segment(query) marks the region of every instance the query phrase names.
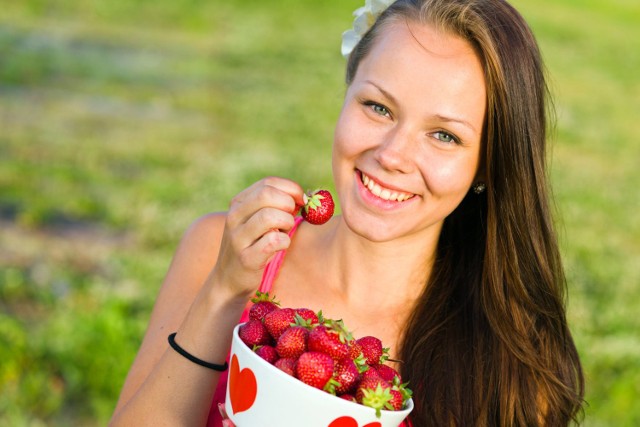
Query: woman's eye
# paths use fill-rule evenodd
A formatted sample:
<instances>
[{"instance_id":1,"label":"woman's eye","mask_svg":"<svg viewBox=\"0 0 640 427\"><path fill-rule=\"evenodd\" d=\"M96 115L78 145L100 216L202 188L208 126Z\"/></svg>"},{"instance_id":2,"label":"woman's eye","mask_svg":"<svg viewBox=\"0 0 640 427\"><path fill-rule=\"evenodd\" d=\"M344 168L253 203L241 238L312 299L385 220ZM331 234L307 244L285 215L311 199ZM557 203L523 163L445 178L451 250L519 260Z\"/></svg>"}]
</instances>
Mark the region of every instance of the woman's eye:
<instances>
[{"instance_id":1,"label":"woman's eye","mask_svg":"<svg viewBox=\"0 0 640 427\"><path fill-rule=\"evenodd\" d=\"M365 105L369 106L374 113L381 116L389 116L390 114L388 109L384 106L380 104L373 102L366 102Z\"/></svg>"},{"instance_id":2,"label":"woman's eye","mask_svg":"<svg viewBox=\"0 0 640 427\"><path fill-rule=\"evenodd\" d=\"M440 141L446 143L458 143L458 139L456 137L449 133L443 131L439 131L434 133L435 138Z\"/></svg>"}]
</instances>

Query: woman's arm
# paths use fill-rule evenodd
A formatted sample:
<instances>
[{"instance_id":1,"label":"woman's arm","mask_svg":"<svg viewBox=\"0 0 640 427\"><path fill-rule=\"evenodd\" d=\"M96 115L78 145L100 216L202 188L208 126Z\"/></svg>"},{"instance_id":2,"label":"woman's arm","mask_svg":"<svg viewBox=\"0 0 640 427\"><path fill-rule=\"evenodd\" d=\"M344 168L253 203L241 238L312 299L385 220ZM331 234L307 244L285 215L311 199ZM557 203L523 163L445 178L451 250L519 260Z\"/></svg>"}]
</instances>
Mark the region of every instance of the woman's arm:
<instances>
[{"instance_id":1,"label":"woman's arm","mask_svg":"<svg viewBox=\"0 0 640 427\"><path fill-rule=\"evenodd\" d=\"M169 347L167 340L169 334L177 331L176 342L187 351L200 359L219 364L223 363L230 347L232 329L236 324L248 299L258 286L264 267L277 251L288 247L290 240L286 233L294 223L293 213L302 200L302 190L296 183L279 178L266 178L234 197L227 215L219 214L208 215L195 222L185 234L175 255L159 294L142 345L127 377L110 425L158 425L187 426L204 425L220 373L192 363Z\"/></svg>"},{"instance_id":2,"label":"woman's arm","mask_svg":"<svg viewBox=\"0 0 640 427\"><path fill-rule=\"evenodd\" d=\"M199 349L200 353L187 342L183 342L184 334L180 333L175 338L181 346L202 359L219 363L224 362L228 348L224 346L229 330L238 319L242 310L243 302L233 303L233 298L222 294L206 302L207 308L198 310L197 306L203 306L208 293L203 285L215 265L225 220L224 215L214 215L202 217L191 226L182 239L157 298L143 342L127 377L112 419L112 425L141 425L149 422L171 425L202 425L206 419L208 407L212 399L213 387L218 381L219 373L196 365L183 358L168 346L167 338L170 333L178 331L193 303L193 310L206 311L205 316L194 315L199 324L189 327L198 335L220 343L220 347L205 354L204 349ZM218 314L220 327L213 331L206 318ZM190 399L181 403L180 399Z\"/></svg>"}]
</instances>

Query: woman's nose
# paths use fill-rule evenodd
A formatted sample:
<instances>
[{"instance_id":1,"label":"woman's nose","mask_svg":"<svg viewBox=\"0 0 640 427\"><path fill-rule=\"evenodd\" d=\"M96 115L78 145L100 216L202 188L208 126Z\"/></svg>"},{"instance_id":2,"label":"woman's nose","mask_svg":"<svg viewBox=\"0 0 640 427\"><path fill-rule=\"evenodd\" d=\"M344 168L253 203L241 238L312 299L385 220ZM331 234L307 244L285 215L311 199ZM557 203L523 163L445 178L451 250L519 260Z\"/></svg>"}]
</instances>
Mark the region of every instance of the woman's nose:
<instances>
[{"instance_id":1,"label":"woman's nose","mask_svg":"<svg viewBox=\"0 0 640 427\"><path fill-rule=\"evenodd\" d=\"M375 150L375 158L382 168L391 172L409 173L413 170L415 155L415 145L411 143L411 138L409 132L397 127L387 133L379 146Z\"/></svg>"}]
</instances>

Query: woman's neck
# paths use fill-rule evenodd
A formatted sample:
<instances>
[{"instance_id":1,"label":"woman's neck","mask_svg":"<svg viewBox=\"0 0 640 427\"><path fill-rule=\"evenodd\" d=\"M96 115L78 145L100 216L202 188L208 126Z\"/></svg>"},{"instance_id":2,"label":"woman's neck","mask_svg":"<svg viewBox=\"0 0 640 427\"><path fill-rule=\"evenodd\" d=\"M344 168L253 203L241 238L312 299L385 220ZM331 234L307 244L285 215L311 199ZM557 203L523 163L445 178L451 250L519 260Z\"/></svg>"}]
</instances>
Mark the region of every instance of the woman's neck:
<instances>
[{"instance_id":1,"label":"woman's neck","mask_svg":"<svg viewBox=\"0 0 640 427\"><path fill-rule=\"evenodd\" d=\"M336 222L331 231L324 234L319 243L320 250L324 251L323 258L325 262L324 269L332 278L332 286L348 305L357 305L361 304L371 306L383 305L389 307L407 307L419 297L423 290L432 268L437 244L437 236L421 235L412 235L386 242L373 242L352 232L340 218L336 218Z\"/></svg>"}]
</instances>

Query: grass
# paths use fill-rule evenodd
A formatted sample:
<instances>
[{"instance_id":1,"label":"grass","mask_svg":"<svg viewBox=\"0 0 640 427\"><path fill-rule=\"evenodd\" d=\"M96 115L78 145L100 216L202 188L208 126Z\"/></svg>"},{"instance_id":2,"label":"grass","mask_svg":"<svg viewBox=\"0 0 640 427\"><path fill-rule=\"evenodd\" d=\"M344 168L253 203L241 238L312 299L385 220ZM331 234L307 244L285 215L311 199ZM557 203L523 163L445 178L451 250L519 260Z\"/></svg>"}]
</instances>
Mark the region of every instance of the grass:
<instances>
[{"instance_id":1,"label":"grass","mask_svg":"<svg viewBox=\"0 0 640 427\"><path fill-rule=\"evenodd\" d=\"M351 13L361 1L329 0L321 2L232 0L219 4L197 0L88 2L29 0L4 5L0 23L0 331L0 425L105 425L147 322L153 299L180 235L192 220L205 212L224 209L232 196L263 175L276 174L296 179L304 186L332 185L330 155L333 127L343 98L343 61L339 54L340 33L350 25ZM640 394L640 301L640 215L640 177L637 171L640 93L636 71L640 66L640 9L634 1L518 0L513 4L521 10L538 36L550 74L558 118L551 166L569 286L569 316L587 374L586 426L632 426L640 424L640 410L635 401Z\"/></svg>"}]
</instances>

